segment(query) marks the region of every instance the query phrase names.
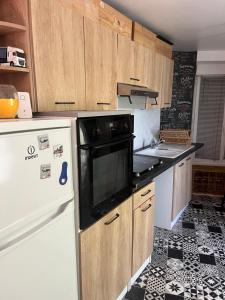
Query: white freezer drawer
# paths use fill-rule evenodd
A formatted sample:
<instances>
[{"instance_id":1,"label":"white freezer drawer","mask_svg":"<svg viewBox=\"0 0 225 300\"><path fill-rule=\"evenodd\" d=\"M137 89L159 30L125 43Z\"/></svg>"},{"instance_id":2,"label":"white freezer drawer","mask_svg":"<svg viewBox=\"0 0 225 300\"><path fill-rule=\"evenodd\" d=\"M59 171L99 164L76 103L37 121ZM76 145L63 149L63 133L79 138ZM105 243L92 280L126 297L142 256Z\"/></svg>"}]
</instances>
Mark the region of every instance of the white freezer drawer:
<instances>
[{"instance_id":1,"label":"white freezer drawer","mask_svg":"<svg viewBox=\"0 0 225 300\"><path fill-rule=\"evenodd\" d=\"M77 281L75 247L74 218L74 204L71 202L65 207L48 222L44 226L23 238L15 240L11 245L0 250L0 299L3 300L60 300L64 299L69 300L77 300Z\"/></svg>"},{"instance_id":2,"label":"white freezer drawer","mask_svg":"<svg viewBox=\"0 0 225 300\"><path fill-rule=\"evenodd\" d=\"M53 129L27 132L23 132L15 134L0 135L0 229L4 228L26 217L47 206L53 205L57 202L61 203L69 199L73 198L72 168L71 147L71 128L61 128L59 129ZM67 162L67 182L60 181L62 170L62 166L65 161L64 170ZM43 143L42 145L44 149L40 150L40 138ZM46 141L47 136L49 140L49 147ZM63 153L59 154L62 149Z\"/></svg>"}]
</instances>

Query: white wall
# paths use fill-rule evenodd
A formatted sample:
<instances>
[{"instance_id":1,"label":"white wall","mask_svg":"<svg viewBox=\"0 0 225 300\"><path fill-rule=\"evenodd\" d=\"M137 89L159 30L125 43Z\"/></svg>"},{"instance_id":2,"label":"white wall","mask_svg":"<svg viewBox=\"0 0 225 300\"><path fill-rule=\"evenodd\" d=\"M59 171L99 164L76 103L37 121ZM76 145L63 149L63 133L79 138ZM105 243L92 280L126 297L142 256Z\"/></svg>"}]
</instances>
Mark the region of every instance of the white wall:
<instances>
[{"instance_id":1,"label":"white wall","mask_svg":"<svg viewBox=\"0 0 225 300\"><path fill-rule=\"evenodd\" d=\"M133 109L134 113L134 134L136 137L134 140L134 150L150 145L153 139L158 140L159 136L160 126L160 109L145 110L145 106L146 98L144 97L132 97L132 106L129 102L128 97L118 97L118 103L119 109Z\"/></svg>"},{"instance_id":2,"label":"white wall","mask_svg":"<svg viewBox=\"0 0 225 300\"><path fill-rule=\"evenodd\" d=\"M197 70L196 75L221 75L225 74L225 51L198 51L197 56Z\"/></svg>"},{"instance_id":3,"label":"white wall","mask_svg":"<svg viewBox=\"0 0 225 300\"><path fill-rule=\"evenodd\" d=\"M136 137L134 140L134 150L141 148L150 144L153 138L158 140L160 128L160 109L144 110L136 110L138 109L134 110L134 133Z\"/></svg>"}]
</instances>

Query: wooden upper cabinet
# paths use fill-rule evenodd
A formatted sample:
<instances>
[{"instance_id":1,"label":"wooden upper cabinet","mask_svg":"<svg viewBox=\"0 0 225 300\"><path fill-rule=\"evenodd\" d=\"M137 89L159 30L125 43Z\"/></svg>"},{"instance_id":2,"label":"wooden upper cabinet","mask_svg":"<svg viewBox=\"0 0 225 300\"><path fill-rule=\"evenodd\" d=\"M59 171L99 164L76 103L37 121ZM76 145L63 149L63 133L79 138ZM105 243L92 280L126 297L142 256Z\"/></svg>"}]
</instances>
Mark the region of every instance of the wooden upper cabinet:
<instances>
[{"instance_id":1,"label":"wooden upper cabinet","mask_svg":"<svg viewBox=\"0 0 225 300\"><path fill-rule=\"evenodd\" d=\"M130 198L109 213L99 221L80 234L80 248L81 270L81 286L82 300L115 300L123 290L128 283L131 276L132 244L132 199Z\"/></svg>"},{"instance_id":2,"label":"wooden upper cabinet","mask_svg":"<svg viewBox=\"0 0 225 300\"><path fill-rule=\"evenodd\" d=\"M167 107L171 105L172 95L173 73L173 68L174 64L173 60L172 60L161 54L157 53L155 55L154 77L154 90L158 91L159 92L159 96L157 99L158 105L153 107L158 107L160 108Z\"/></svg>"},{"instance_id":3,"label":"wooden upper cabinet","mask_svg":"<svg viewBox=\"0 0 225 300\"><path fill-rule=\"evenodd\" d=\"M127 17L103 1L100 1L99 8L99 20L105 25L110 26L111 30L115 31L120 34L126 36L131 39L132 31L132 20Z\"/></svg>"},{"instance_id":4,"label":"wooden upper cabinet","mask_svg":"<svg viewBox=\"0 0 225 300\"><path fill-rule=\"evenodd\" d=\"M155 56L155 51L152 49L145 47L144 48L144 60L143 77L143 85L152 89L153 89L154 85L154 72L155 64L154 66Z\"/></svg>"},{"instance_id":5,"label":"wooden upper cabinet","mask_svg":"<svg viewBox=\"0 0 225 300\"><path fill-rule=\"evenodd\" d=\"M162 55L168 57L166 58L172 59L172 49L173 51L172 45L169 44L165 42L158 38L156 38L156 42L155 46L156 52Z\"/></svg>"},{"instance_id":6,"label":"wooden upper cabinet","mask_svg":"<svg viewBox=\"0 0 225 300\"><path fill-rule=\"evenodd\" d=\"M140 24L136 22L134 22L133 25L133 40L138 43L142 45L155 51L156 45L156 39L157 41L156 34L155 34Z\"/></svg>"},{"instance_id":7,"label":"wooden upper cabinet","mask_svg":"<svg viewBox=\"0 0 225 300\"><path fill-rule=\"evenodd\" d=\"M163 100L163 107L169 107L171 106L172 96L173 75L174 63L174 61L166 57L164 57L163 72L163 96L162 94Z\"/></svg>"},{"instance_id":8,"label":"wooden upper cabinet","mask_svg":"<svg viewBox=\"0 0 225 300\"><path fill-rule=\"evenodd\" d=\"M85 43L85 55L86 77L86 94L87 110L109 110L117 108L116 101L117 57L117 34L109 28L100 23L91 21L90 19L85 18L84 21Z\"/></svg>"},{"instance_id":9,"label":"wooden upper cabinet","mask_svg":"<svg viewBox=\"0 0 225 300\"><path fill-rule=\"evenodd\" d=\"M118 35L118 72L117 81L120 83L134 84L135 85L148 87L151 83L153 79L153 71L154 65L153 63L154 55L152 50L140 44L135 42L124 36Z\"/></svg>"},{"instance_id":10,"label":"wooden upper cabinet","mask_svg":"<svg viewBox=\"0 0 225 300\"><path fill-rule=\"evenodd\" d=\"M49 111L85 109L85 74L83 18L71 5L66 5L70 1L65 2L58 0L47 0L43 1L35 0L30 0L30 12L32 32L33 50L33 59L35 74L35 82L38 111Z\"/></svg>"},{"instance_id":11,"label":"wooden upper cabinet","mask_svg":"<svg viewBox=\"0 0 225 300\"><path fill-rule=\"evenodd\" d=\"M156 105L153 107L161 108L163 103L163 72L164 60L164 56L160 54L156 53L155 55L155 59L154 76L154 85L153 83L154 90L158 92L159 94L158 98L157 96L157 101L158 105Z\"/></svg>"},{"instance_id":12,"label":"wooden upper cabinet","mask_svg":"<svg viewBox=\"0 0 225 300\"><path fill-rule=\"evenodd\" d=\"M131 84L131 80L132 76L136 76L134 74L134 43L130 38L123 36L119 34L118 37L118 54L117 81L120 83L124 83Z\"/></svg>"}]
</instances>

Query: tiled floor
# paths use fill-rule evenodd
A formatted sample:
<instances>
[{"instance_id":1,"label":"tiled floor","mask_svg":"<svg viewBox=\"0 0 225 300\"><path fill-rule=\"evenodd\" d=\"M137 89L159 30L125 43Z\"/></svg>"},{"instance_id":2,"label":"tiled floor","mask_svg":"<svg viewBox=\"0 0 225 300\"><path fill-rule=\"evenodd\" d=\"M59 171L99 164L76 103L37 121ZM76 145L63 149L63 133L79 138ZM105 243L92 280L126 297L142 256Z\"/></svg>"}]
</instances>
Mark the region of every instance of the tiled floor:
<instances>
[{"instance_id":1,"label":"tiled floor","mask_svg":"<svg viewBox=\"0 0 225 300\"><path fill-rule=\"evenodd\" d=\"M125 297L126 300L159 300L163 299L167 300L198 299L202 300L221 299L225 300L225 213L219 210L220 201L208 197L199 196L194 198L174 227L171 231L155 228L154 250L152 256L152 261L137 280L131 290Z\"/></svg>"}]
</instances>

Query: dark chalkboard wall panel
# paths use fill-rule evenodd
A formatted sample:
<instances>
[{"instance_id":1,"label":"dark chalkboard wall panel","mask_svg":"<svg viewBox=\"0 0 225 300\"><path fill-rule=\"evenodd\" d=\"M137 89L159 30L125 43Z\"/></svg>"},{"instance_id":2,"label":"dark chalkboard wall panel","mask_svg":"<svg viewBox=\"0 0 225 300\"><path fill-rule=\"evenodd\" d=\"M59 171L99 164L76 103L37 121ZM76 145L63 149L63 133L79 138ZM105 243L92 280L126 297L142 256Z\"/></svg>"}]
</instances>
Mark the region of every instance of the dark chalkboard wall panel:
<instances>
[{"instance_id":1,"label":"dark chalkboard wall panel","mask_svg":"<svg viewBox=\"0 0 225 300\"><path fill-rule=\"evenodd\" d=\"M161 109L161 129L191 129L192 110L193 104L193 98L194 88L196 69L196 62L197 52L177 52L173 52L174 66L173 88L172 99L172 103L171 108Z\"/></svg>"}]
</instances>

